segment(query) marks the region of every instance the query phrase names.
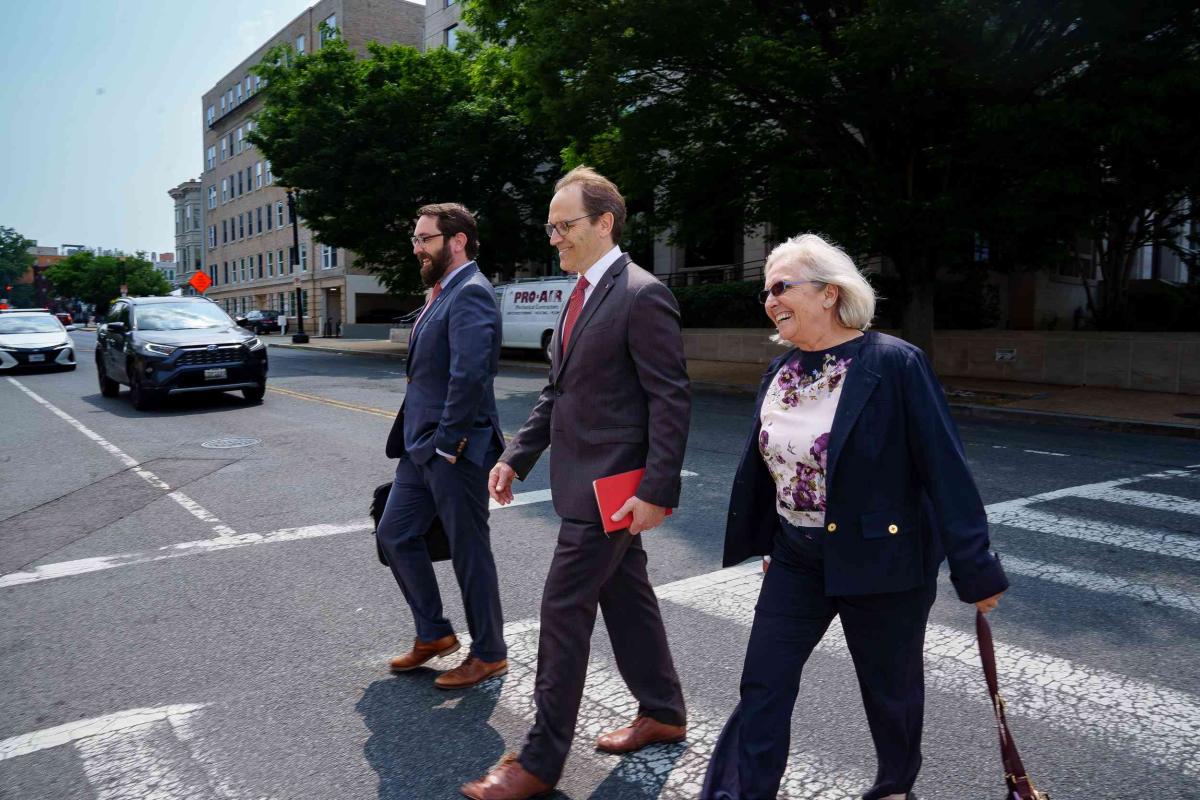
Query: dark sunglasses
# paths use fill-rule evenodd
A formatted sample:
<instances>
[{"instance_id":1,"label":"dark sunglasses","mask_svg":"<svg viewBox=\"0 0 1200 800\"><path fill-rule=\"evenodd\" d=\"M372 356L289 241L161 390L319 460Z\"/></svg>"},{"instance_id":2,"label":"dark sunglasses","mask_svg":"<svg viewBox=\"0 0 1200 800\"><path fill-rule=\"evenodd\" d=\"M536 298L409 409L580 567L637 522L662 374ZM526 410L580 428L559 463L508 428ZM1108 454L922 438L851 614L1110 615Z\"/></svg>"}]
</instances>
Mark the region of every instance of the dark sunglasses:
<instances>
[{"instance_id":1,"label":"dark sunglasses","mask_svg":"<svg viewBox=\"0 0 1200 800\"><path fill-rule=\"evenodd\" d=\"M786 291L792 288L807 284L811 284L819 286L826 286L824 282L815 280L797 281L789 281L781 280L774 283L766 289L758 293L758 299L761 304L765 304L770 296L779 297Z\"/></svg>"}]
</instances>

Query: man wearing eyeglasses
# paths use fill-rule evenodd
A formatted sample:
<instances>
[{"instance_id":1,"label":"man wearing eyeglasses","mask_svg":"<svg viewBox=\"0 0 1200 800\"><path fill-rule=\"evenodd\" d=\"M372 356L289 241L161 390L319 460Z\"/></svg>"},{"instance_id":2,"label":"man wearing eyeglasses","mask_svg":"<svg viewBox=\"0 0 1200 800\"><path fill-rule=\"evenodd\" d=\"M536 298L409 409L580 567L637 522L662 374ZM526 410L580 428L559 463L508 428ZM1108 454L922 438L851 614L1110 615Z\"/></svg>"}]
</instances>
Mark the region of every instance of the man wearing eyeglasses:
<instances>
[{"instance_id":1,"label":"man wearing eyeglasses","mask_svg":"<svg viewBox=\"0 0 1200 800\"><path fill-rule=\"evenodd\" d=\"M678 306L671 292L651 274L631 262L618 246L626 216L624 201L614 184L593 170L581 166L558 181L545 228L564 271L580 276L554 333L549 379L528 419L491 472L488 491L499 504L512 502L512 478L525 478L542 452L550 447L550 483L555 510L562 517L556 548L542 595L534 725L519 756L507 756L489 774L462 787L463 794L477 800L519 800L549 791L559 780L574 736L597 609L601 609L620 673L638 704L637 717L627 726L600 736L595 747L608 753L627 754L650 744L682 741L687 733L685 707L656 598L647 575L647 557L639 534L657 527L680 498L680 477L690 417L690 392L684 359ZM633 497L613 516L628 527L611 535L604 532L592 484L593 480L641 468L646 471Z\"/></svg>"},{"instance_id":2,"label":"man wearing eyeglasses","mask_svg":"<svg viewBox=\"0 0 1200 800\"><path fill-rule=\"evenodd\" d=\"M378 527L378 538L415 620L416 637L411 651L390 661L392 672L412 671L434 658L455 652L461 646L445 614L424 535L437 516L445 529L472 639L469 656L457 667L439 676L434 683L441 689L466 688L508 670L496 568L489 542L487 470L504 447L493 386L498 369L502 324L491 285L474 261L479 248L475 218L466 208L452 202L419 208L412 243L429 298L411 331L406 369L407 391L385 447L388 458L399 458L394 481Z\"/></svg>"}]
</instances>

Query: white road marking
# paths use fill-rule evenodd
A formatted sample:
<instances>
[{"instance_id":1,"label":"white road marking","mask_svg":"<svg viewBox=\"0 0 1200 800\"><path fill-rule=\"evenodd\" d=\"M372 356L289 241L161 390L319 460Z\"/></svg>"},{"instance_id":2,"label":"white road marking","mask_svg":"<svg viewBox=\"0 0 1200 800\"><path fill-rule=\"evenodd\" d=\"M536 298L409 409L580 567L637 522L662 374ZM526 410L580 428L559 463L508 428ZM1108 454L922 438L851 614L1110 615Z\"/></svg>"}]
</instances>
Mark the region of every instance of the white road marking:
<instances>
[{"instance_id":1,"label":"white road marking","mask_svg":"<svg viewBox=\"0 0 1200 800\"><path fill-rule=\"evenodd\" d=\"M139 462L86 426L13 378L8 376L7 380L36 402L40 404L117 458L126 466L156 488L169 493L170 498L191 514L209 525L218 538L236 536L236 530L220 522L219 518L182 492L170 490L170 486L152 472L141 467Z\"/></svg>"},{"instance_id":2,"label":"white road marking","mask_svg":"<svg viewBox=\"0 0 1200 800\"><path fill-rule=\"evenodd\" d=\"M81 720L0 740L0 762L97 735L123 731L161 721L170 721L187 716L204 708L204 704L190 704L131 709L99 717Z\"/></svg>"},{"instance_id":3,"label":"white road marking","mask_svg":"<svg viewBox=\"0 0 1200 800\"><path fill-rule=\"evenodd\" d=\"M1058 457L1068 457L1068 454L1030 449L1024 449L1023 452L1034 454L1044 455Z\"/></svg>"},{"instance_id":4,"label":"white road marking","mask_svg":"<svg viewBox=\"0 0 1200 800\"><path fill-rule=\"evenodd\" d=\"M1194 594L1165 588L1154 584L1142 583L1091 571L1068 568L1060 564L1039 561L1006 554L1002 558L1005 572L1022 575L1087 590L1123 596L1142 602L1183 610L1191 613L1200 614L1200 597Z\"/></svg>"},{"instance_id":5,"label":"white road marking","mask_svg":"<svg viewBox=\"0 0 1200 800\"><path fill-rule=\"evenodd\" d=\"M38 566L26 571L10 573L0 576L0 588L35 583L51 579L79 575L121 567L220 551L252 545L267 544L318 538L346 533L368 531L373 527L369 517L338 524L322 524L282 529L262 534L233 534L163 546L153 550L87 558ZM490 501L492 511L545 502L551 500L549 489L515 494L510 505L502 506Z\"/></svg>"},{"instance_id":6,"label":"white road marking","mask_svg":"<svg viewBox=\"0 0 1200 800\"><path fill-rule=\"evenodd\" d=\"M1200 560L1200 541L1197 537L1077 517L1069 514L1031 509L1022 505L995 510L994 506L987 507L990 525L1004 525L1036 532L1189 560Z\"/></svg>"},{"instance_id":7,"label":"white road marking","mask_svg":"<svg viewBox=\"0 0 1200 800\"><path fill-rule=\"evenodd\" d=\"M996 643L996 658L1009 714L1107 742L1113 747L1135 751L1151 762L1195 777L1200 776L1200 763L1194 756L1200 749L1200 700L1193 695L1111 672L1083 667L1070 661L1014 646ZM751 625L761 580L758 564L748 564L657 590L658 598L744 625ZM939 625L928 625L926 637L926 685L932 689L987 703L974 635ZM836 620L817 649L825 654L849 658L841 628Z\"/></svg>"},{"instance_id":8,"label":"white road marking","mask_svg":"<svg viewBox=\"0 0 1200 800\"><path fill-rule=\"evenodd\" d=\"M1147 491L1110 488L1102 490L1083 490L1076 496L1092 498L1115 503L1120 503L1145 508L1200 516L1200 502L1183 497Z\"/></svg>"}]
</instances>

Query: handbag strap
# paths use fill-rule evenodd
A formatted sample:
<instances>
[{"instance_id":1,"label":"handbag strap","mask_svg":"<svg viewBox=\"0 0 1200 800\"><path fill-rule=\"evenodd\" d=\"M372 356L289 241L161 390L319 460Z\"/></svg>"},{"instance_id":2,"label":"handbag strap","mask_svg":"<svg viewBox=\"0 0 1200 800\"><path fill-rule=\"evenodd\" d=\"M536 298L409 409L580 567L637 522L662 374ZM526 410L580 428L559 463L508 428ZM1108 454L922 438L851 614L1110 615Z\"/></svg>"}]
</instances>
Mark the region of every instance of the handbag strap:
<instances>
[{"instance_id":1,"label":"handbag strap","mask_svg":"<svg viewBox=\"0 0 1200 800\"><path fill-rule=\"evenodd\" d=\"M1005 701L999 692L993 640L990 626L982 612L976 610L976 631L982 665L998 728L1001 754L1006 783L1014 800L1037 800L1046 796L1035 788L1027 775L1007 722Z\"/></svg>"}]
</instances>

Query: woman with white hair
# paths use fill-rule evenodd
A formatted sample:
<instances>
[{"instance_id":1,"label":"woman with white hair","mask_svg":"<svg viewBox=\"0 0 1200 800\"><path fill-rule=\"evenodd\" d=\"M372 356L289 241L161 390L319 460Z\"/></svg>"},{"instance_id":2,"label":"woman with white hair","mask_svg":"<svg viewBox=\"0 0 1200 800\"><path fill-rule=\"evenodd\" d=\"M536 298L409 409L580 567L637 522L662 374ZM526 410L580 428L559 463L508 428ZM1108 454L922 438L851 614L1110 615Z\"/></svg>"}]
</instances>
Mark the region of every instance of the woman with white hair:
<instances>
[{"instance_id":1,"label":"woman with white hair","mask_svg":"<svg viewBox=\"0 0 1200 800\"><path fill-rule=\"evenodd\" d=\"M743 668L739 704L725 726L710 762L702 796L709 800L763 800L776 797L788 756L792 714L804 665L835 616L839 617L857 675L878 762L875 784L863 793L864 800L916 800L911 791L919 770L924 697L922 643L941 561L946 558L958 597L987 613L1009 585L997 557L990 551L985 512L940 387L923 352L904 341L869 330L876 294L843 250L810 233L778 245L767 259L762 301L780 342L791 348L770 364L758 392L754 424L734 481L725 536L724 566L734 565L752 556L769 556Z\"/></svg>"}]
</instances>

